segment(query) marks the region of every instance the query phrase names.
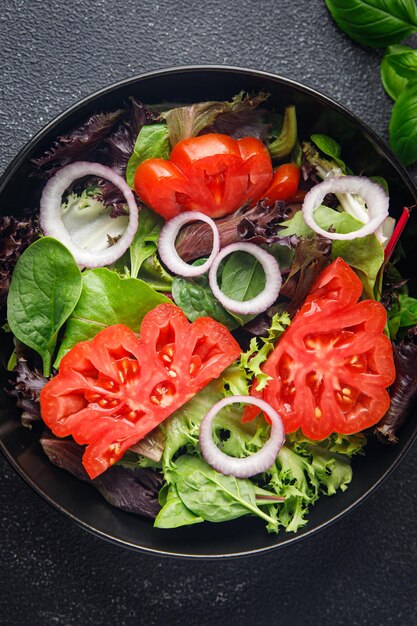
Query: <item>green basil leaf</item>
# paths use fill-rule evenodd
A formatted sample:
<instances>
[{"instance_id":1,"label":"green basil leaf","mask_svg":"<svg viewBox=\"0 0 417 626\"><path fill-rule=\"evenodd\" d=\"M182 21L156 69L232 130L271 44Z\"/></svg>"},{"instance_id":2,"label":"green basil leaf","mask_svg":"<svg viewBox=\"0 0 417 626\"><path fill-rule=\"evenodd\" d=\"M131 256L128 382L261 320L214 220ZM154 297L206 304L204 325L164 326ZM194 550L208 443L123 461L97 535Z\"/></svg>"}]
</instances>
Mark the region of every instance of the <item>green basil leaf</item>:
<instances>
[{"instance_id":1,"label":"green basil leaf","mask_svg":"<svg viewBox=\"0 0 417 626\"><path fill-rule=\"evenodd\" d=\"M392 53L387 55L386 60L393 70L401 77L412 80L417 78L417 50L410 49L405 51Z\"/></svg>"},{"instance_id":2,"label":"green basil leaf","mask_svg":"<svg viewBox=\"0 0 417 626\"><path fill-rule=\"evenodd\" d=\"M364 45L375 47L385 47L399 42L417 30L417 10L414 0L325 0L328 9L339 28L352 39Z\"/></svg>"},{"instance_id":3,"label":"green basil leaf","mask_svg":"<svg viewBox=\"0 0 417 626\"><path fill-rule=\"evenodd\" d=\"M417 160L417 81L413 81L408 84L398 98L393 108L389 127L390 135L390 143L392 148L404 165L410 165Z\"/></svg>"},{"instance_id":4,"label":"green basil leaf","mask_svg":"<svg viewBox=\"0 0 417 626\"><path fill-rule=\"evenodd\" d=\"M175 461L176 469L174 476L174 482L177 488L178 494L185 506L198 516L208 521L215 522L227 521L249 514L256 514L270 524L274 525L274 520L256 505L256 493L254 483L247 479L238 479L232 476L225 476L212 468L203 460L195 456L182 455Z\"/></svg>"},{"instance_id":5,"label":"green basil leaf","mask_svg":"<svg viewBox=\"0 0 417 626\"><path fill-rule=\"evenodd\" d=\"M157 245L161 229L164 223L163 218L147 207L142 207L139 214L139 226L130 247L131 277L135 278L138 276L141 266L145 260L157 251Z\"/></svg>"},{"instance_id":6,"label":"green basil leaf","mask_svg":"<svg viewBox=\"0 0 417 626\"><path fill-rule=\"evenodd\" d=\"M135 332L139 332L143 317L151 310L160 304L170 302L168 298L156 292L143 281L133 278L121 278L117 273L106 268L97 268L83 273L83 284L80 298L67 323L63 340L61 344L55 364L58 368L61 359L74 345L81 341L90 339L105 327L119 323L125 324Z\"/></svg>"},{"instance_id":7,"label":"green basil leaf","mask_svg":"<svg viewBox=\"0 0 417 626\"><path fill-rule=\"evenodd\" d=\"M13 274L8 297L8 322L11 330L20 341L36 351L42 356L44 375L49 376L51 372L51 364L59 330L73 311L81 294L82 284L81 273L71 253L59 241L46 236L28 247L18 260Z\"/></svg>"},{"instance_id":8,"label":"green basil leaf","mask_svg":"<svg viewBox=\"0 0 417 626\"><path fill-rule=\"evenodd\" d=\"M127 164L126 171L126 180L130 187L134 189L134 178L137 167L145 160L151 158L160 158L169 159L170 149L168 131L166 124L151 124L142 127L135 142L134 150Z\"/></svg>"},{"instance_id":9,"label":"green basil leaf","mask_svg":"<svg viewBox=\"0 0 417 626\"><path fill-rule=\"evenodd\" d=\"M394 53L410 50L412 49L407 46L405 46L398 44L388 47L381 63L381 81L386 92L395 102L408 83L407 79L399 75L392 66L388 59Z\"/></svg>"}]
</instances>

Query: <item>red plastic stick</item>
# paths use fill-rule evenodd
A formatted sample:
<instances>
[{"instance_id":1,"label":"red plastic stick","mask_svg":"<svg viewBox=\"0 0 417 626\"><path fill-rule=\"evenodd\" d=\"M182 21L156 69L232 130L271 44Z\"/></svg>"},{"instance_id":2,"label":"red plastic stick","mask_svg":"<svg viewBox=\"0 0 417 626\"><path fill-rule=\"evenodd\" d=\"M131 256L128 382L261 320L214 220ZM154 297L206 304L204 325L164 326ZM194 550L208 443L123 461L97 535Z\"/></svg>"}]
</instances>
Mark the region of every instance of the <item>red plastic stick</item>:
<instances>
[{"instance_id":1,"label":"red plastic stick","mask_svg":"<svg viewBox=\"0 0 417 626\"><path fill-rule=\"evenodd\" d=\"M410 216L410 209L405 207L397 223L390 239L385 249L384 257L386 263L389 260L403 231L408 220Z\"/></svg>"}]
</instances>

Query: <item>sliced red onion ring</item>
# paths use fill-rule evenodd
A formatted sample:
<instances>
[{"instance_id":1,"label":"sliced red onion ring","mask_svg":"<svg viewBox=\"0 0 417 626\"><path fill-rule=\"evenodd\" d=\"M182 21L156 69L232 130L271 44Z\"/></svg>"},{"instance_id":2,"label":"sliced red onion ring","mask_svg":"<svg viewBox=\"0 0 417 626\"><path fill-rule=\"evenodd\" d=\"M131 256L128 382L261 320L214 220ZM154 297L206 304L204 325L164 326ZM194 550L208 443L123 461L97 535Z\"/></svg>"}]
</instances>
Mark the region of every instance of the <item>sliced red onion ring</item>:
<instances>
[{"instance_id":1,"label":"sliced red onion ring","mask_svg":"<svg viewBox=\"0 0 417 626\"><path fill-rule=\"evenodd\" d=\"M219 472L225 475L232 475L238 478L247 478L266 471L274 462L285 440L285 433L282 421L278 413L264 400L248 396L231 396L223 399L215 404L202 420L200 427L199 441L202 454L207 463ZM237 458L228 456L218 448L213 439L212 432L212 424L218 412L226 406L233 403L249 403L258 407L271 419L272 425L269 439L259 451L252 455L244 458Z\"/></svg>"},{"instance_id":2,"label":"sliced red onion ring","mask_svg":"<svg viewBox=\"0 0 417 626\"><path fill-rule=\"evenodd\" d=\"M220 249L220 239L218 230L214 221L206 215L197 211L188 211L178 215L167 222L162 229L160 235L158 242L158 251L161 258L168 269L179 276L191 277L200 275L208 271ZM213 244L212 251L207 261L200 265L196 266L191 266L181 259L175 247L176 238L182 226L190 222L203 221L209 225L213 233Z\"/></svg>"},{"instance_id":3,"label":"sliced red onion ring","mask_svg":"<svg viewBox=\"0 0 417 626\"><path fill-rule=\"evenodd\" d=\"M138 208L132 192L124 179L110 168L98 163L79 161L61 168L45 185L40 202L40 224L44 233L59 240L70 250L78 264L90 268L108 265L119 259L129 247L138 228ZM120 189L125 197L129 210L129 223L121 238L112 246L103 250L91 252L80 247L73 241L61 218L60 209L64 192L73 181L88 175L96 176L109 180Z\"/></svg>"},{"instance_id":4,"label":"sliced red onion ring","mask_svg":"<svg viewBox=\"0 0 417 626\"><path fill-rule=\"evenodd\" d=\"M358 238L364 237L375 232L388 215L389 199L382 187L365 177L351 176L342 176L327 179L312 188L305 197L302 208L304 219L307 225L317 233L329 239L338 240L352 240ZM354 232L346 233L341 233L329 232L318 226L314 219L314 212L322 203L325 196L330 193L338 194L340 193L357 194L366 202L369 218L366 224Z\"/></svg>"},{"instance_id":5,"label":"sliced red onion ring","mask_svg":"<svg viewBox=\"0 0 417 626\"><path fill-rule=\"evenodd\" d=\"M263 312L275 302L279 294L282 283L282 279L278 263L272 255L263 249L252 243L246 243L242 242L229 245L222 249L213 262L209 272L209 281L211 290L220 303L227 309L233 312L243 314L257 314ZM221 290L217 282L217 272L221 261L227 256L236 251L246 252L254 256L261 264L264 270L266 279L264 290L252 299L245 301L238 301L228 297Z\"/></svg>"}]
</instances>

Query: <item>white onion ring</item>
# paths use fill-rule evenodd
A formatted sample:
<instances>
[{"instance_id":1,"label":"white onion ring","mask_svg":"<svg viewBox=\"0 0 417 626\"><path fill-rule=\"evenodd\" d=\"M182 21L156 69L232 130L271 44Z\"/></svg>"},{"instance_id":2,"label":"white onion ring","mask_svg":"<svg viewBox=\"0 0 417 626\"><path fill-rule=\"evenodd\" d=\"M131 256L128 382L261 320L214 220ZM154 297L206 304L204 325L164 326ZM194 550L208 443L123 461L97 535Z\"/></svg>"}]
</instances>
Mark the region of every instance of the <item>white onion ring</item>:
<instances>
[{"instance_id":1,"label":"white onion ring","mask_svg":"<svg viewBox=\"0 0 417 626\"><path fill-rule=\"evenodd\" d=\"M178 215L167 222L163 227L160 234L158 242L158 251L161 258L168 269L179 276L191 277L200 275L208 271L220 249L220 238L218 229L214 221L206 215L197 211L188 211ZM212 251L209 257L203 264L196 266L189 265L181 259L175 247L175 240L182 226L192 221L203 221L209 225L213 233L213 246Z\"/></svg>"},{"instance_id":2,"label":"white onion ring","mask_svg":"<svg viewBox=\"0 0 417 626\"><path fill-rule=\"evenodd\" d=\"M382 187L365 177L353 176L342 176L327 179L313 187L306 195L303 204L302 209L305 223L313 230L317 233L329 239L336 240L352 240L358 238L364 237L375 232L381 225L388 215L389 199ZM346 234L331 232L325 230L318 226L314 219L314 211L321 205L324 198L328 193L347 193L359 195L367 204L369 219L366 224L357 230Z\"/></svg>"},{"instance_id":3,"label":"white onion ring","mask_svg":"<svg viewBox=\"0 0 417 626\"><path fill-rule=\"evenodd\" d=\"M63 167L48 181L44 188L40 203L40 224L44 233L59 240L70 250L79 265L91 268L109 265L121 257L131 244L138 227L138 208L132 192L124 179L108 167L98 163L79 161ZM110 180L116 186L120 189L125 197L129 210L129 223L121 238L113 245L105 250L90 252L79 247L72 239L61 218L60 211L63 193L73 181L87 175L91 175Z\"/></svg>"},{"instance_id":4,"label":"white onion ring","mask_svg":"<svg viewBox=\"0 0 417 626\"><path fill-rule=\"evenodd\" d=\"M282 279L278 263L272 255L263 249L252 243L248 243L242 242L229 245L222 249L213 262L209 272L209 281L211 290L220 303L227 309L233 312L243 314L257 314L264 311L275 302L278 297L282 283ZM221 290L217 282L217 273L221 260L235 251L247 252L256 258L261 264L264 270L266 279L264 290L252 299L245 301L238 301L228 297Z\"/></svg>"},{"instance_id":5,"label":"white onion ring","mask_svg":"<svg viewBox=\"0 0 417 626\"><path fill-rule=\"evenodd\" d=\"M274 462L285 440L285 433L282 421L278 413L264 400L248 396L229 396L216 403L204 417L200 426L199 441L202 454L207 463L219 472L225 475L232 475L238 478L247 478L266 471ZM238 458L227 455L218 448L213 439L212 432L213 421L219 411L226 406L233 403L249 403L258 407L271 419L272 425L269 439L259 451L254 454L244 458Z\"/></svg>"}]
</instances>

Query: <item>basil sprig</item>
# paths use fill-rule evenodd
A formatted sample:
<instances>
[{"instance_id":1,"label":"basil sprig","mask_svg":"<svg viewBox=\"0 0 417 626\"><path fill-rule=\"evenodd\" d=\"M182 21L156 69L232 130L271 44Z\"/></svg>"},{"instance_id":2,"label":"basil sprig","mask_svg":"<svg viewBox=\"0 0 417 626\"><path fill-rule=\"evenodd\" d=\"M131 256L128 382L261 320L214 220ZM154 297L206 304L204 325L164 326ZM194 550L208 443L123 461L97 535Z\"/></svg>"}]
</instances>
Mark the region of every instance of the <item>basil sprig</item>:
<instances>
[{"instance_id":1,"label":"basil sprig","mask_svg":"<svg viewBox=\"0 0 417 626\"><path fill-rule=\"evenodd\" d=\"M364 45L372 47L384 47L397 43L417 31L417 9L414 0L325 0L328 9L339 28L352 39Z\"/></svg>"}]
</instances>

